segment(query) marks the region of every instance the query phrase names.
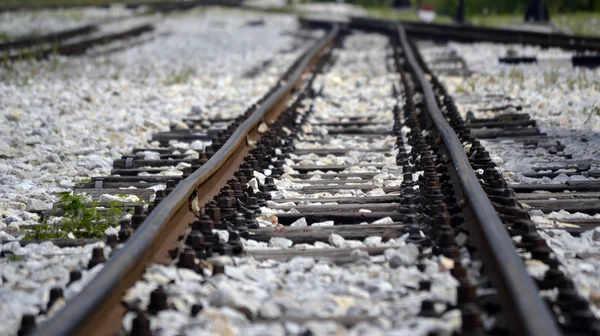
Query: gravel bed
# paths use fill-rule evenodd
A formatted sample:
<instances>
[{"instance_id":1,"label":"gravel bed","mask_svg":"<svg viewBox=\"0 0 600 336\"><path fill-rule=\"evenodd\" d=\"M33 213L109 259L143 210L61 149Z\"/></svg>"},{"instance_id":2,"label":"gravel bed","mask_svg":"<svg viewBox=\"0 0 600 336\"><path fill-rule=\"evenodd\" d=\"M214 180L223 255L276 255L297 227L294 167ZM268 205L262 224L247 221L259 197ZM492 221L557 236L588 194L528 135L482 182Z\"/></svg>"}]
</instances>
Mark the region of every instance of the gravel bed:
<instances>
[{"instance_id":1,"label":"gravel bed","mask_svg":"<svg viewBox=\"0 0 600 336\"><path fill-rule=\"evenodd\" d=\"M436 53L449 49L454 51L465 60L473 74L467 78L456 76L443 76L444 83L462 105L462 112L465 113L475 105L484 108L486 97L497 96L510 97L510 101L523 106L523 111L539 122L542 130L558 134L576 131L593 131L600 128L600 115L594 107L600 107L600 68L592 69L571 66L570 61L545 61L535 64L508 65L499 63L498 59L507 55L530 56L547 59L563 58L573 54L556 48L542 49L533 46L503 45L487 43L467 44L450 43L445 47L424 49L425 54L434 60ZM480 101L475 101L475 97L479 97ZM480 117L486 116L481 112Z\"/></svg>"},{"instance_id":2,"label":"gravel bed","mask_svg":"<svg viewBox=\"0 0 600 336\"><path fill-rule=\"evenodd\" d=\"M285 8L287 10L291 10L301 15L309 15L312 17L321 17L326 18L329 20L342 20L347 19L352 16L366 16L367 12L363 6L356 5L338 2L339 3L301 3L297 2L292 4L292 6L285 0L244 0L244 6L260 9L273 10Z\"/></svg>"},{"instance_id":3,"label":"gravel bed","mask_svg":"<svg viewBox=\"0 0 600 336\"><path fill-rule=\"evenodd\" d=\"M402 237L394 240L394 248L390 248L380 255L369 256L357 249L351 253L360 260L340 266L327 259L300 256L284 260L259 260L252 257L214 257L213 262L224 264L224 272L213 275L214 267L205 268L203 275L173 266L153 265L146 270L143 280L125 294L124 301L134 309L148 310L150 292L164 290L168 295L168 309L149 315L153 332L157 335L190 335L224 333L235 335L362 335L426 335L432 332L448 336L461 327L460 310L450 309L438 318L420 316L421 306L426 299L436 302L435 307L440 312L456 302L456 287L459 283L449 274L453 261L442 257L426 257L418 260L418 248ZM397 75L387 73L385 62L387 39L381 36L356 33L344 39L344 49L336 50L337 62L314 82L317 89L325 83L323 97L315 100L314 118L333 120L360 114L386 114L389 122L394 101L389 97L392 83L398 83ZM364 241L348 240L332 233L326 242L294 245L290 239L273 237L269 243L242 240L247 249L304 249L373 246L385 246L380 237L368 237ZM323 172L314 173L313 180L327 177L325 165L335 163L333 158L315 158L310 156L302 158L293 156L285 167L285 173L293 173L290 166L303 159L313 163L320 162L324 165ZM284 198L291 188L302 187L301 183L293 184L285 176L275 180L279 190L270 192L273 199ZM125 331L131 330L136 313L132 311L123 318ZM318 128L307 126L305 138L320 132ZM401 180L401 176L388 174L380 180ZM268 216L260 226L273 226L272 217ZM221 241L226 242L229 236L218 230ZM430 284L432 289L423 291L419 288L424 283ZM307 222L300 219L292 226L304 226ZM373 157L373 162L389 162L381 157ZM355 156L349 155L339 160L357 160ZM261 180L266 176L255 171L256 179ZM366 85L364 90L356 90L356 84ZM391 147L387 139L378 145ZM251 180L247 186L256 187L256 181ZM346 145L356 144L350 140ZM262 211L274 210L264 207Z\"/></svg>"},{"instance_id":4,"label":"gravel bed","mask_svg":"<svg viewBox=\"0 0 600 336\"><path fill-rule=\"evenodd\" d=\"M473 73L470 77L439 75L441 81L456 100L458 108L465 118L470 110L476 118L492 117L499 113L477 111L484 107L508 105L521 106L522 110L507 108L505 113L527 113L535 120L541 131L558 140L566 147L563 152L572 155L573 160L598 160L600 150L600 69L573 67L568 59L573 53L556 49L542 49L530 46L500 45L487 43L467 44L451 43L441 47L422 47L423 55L431 64L441 55L450 51L463 58ZM574 282L578 291L590 301L592 310L596 316L600 318L600 291L598 287L598 276L599 228L594 228L575 236L560 228L575 227L561 221L569 219L599 219L600 214L569 213L563 210L545 214L538 210L530 210L532 219L561 263L561 268ZM532 168L540 166L540 161L565 161L563 157L549 154L547 149L527 150L509 140L500 142L481 140L482 145L487 149L507 180L512 183L535 184L559 184L571 181L594 181L598 179L577 174L570 176L561 174L554 178L531 178L522 175L533 172ZM537 56L541 61L536 64L506 65L499 63L498 58L506 55ZM533 261L528 265L532 274L543 275L548 266L542 265L534 266ZM598 162L593 162L591 170L598 170ZM558 170L565 173L573 170Z\"/></svg>"},{"instance_id":5,"label":"gravel bed","mask_svg":"<svg viewBox=\"0 0 600 336\"><path fill-rule=\"evenodd\" d=\"M403 182L401 167L396 166L396 156L398 150L394 149L396 138L388 135L366 141L361 135L330 135L326 142L320 143L305 141L327 135L334 127L311 125L316 123L328 121L347 121L353 117L362 117L373 115L372 121L387 122L384 126L373 125L362 129L376 129L384 133L390 133L394 118L390 112L396 101L389 95L392 84L399 82L399 74L389 73L383 66L373 64L381 55L381 51L374 48L370 51L362 46L367 40L360 40L359 49L353 45L354 40L349 40L346 47L353 49L352 53L345 50L336 54L338 57L331 71L318 77L313 84L314 89L324 88L323 95L307 103L314 105L315 113L309 117L307 124L303 126L303 133L295 144L296 148L304 149L351 148L361 149L376 148L389 148L388 152L348 152L345 156L336 155L318 156L314 154L296 155L292 153L283 168L286 173L279 179L275 179L275 184L279 190L270 192L272 199L302 198L307 200L296 203L292 202L283 203L288 206L315 204L335 205L335 202L327 202L327 198L340 197L382 196L387 194L381 187L398 186ZM375 189L368 191L357 189L340 190L333 192L299 193L301 188L310 185L295 181L289 174L299 173L293 169L293 165L314 165L323 166L322 170L312 171L311 181L324 179L336 172L327 170L327 165L349 165L350 167L339 173L364 172L378 172L370 182L352 181L357 185L376 185ZM295 249L342 247L366 247L365 243L360 241L346 241L339 236L331 239L329 243L319 242L312 244L297 244L279 239L269 243L243 240L246 249L271 248L288 245ZM296 208L286 211L263 207L257 221L261 227L278 225L276 213L297 213ZM395 238L383 243L375 236L365 242L372 246L393 246L396 242ZM365 224L389 224L393 222L388 216ZM306 218L300 218L290 226L306 226ZM357 164L383 164L384 168L368 167L361 167ZM310 225L313 226L325 226L334 225L333 220ZM258 182L264 183L265 175L255 171ZM381 36L367 34L380 44ZM386 195L398 195L400 192L391 192ZM364 59L365 62L357 63L357 59ZM327 186L336 185L330 182Z\"/></svg>"},{"instance_id":6,"label":"gravel bed","mask_svg":"<svg viewBox=\"0 0 600 336\"><path fill-rule=\"evenodd\" d=\"M171 122L176 122L192 111L211 117L235 117L264 94L312 41L299 42L288 33L298 30L295 18L282 15L268 15L220 9L208 9L170 15L155 23L156 29L148 42L116 52L75 58L58 57L55 61L21 62L0 70L1 119L0 130L0 241L15 240L20 227L38 224L39 218L36 212L49 208L56 199L56 192L68 191L79 181L90 177L109 174L113 160L137 147L149 147L147 142L153 132L168 130ZM22 247L15 242L1 245L0 317L4 322L0 328L0 334L16 334L22 314L36 314L46 309L49 289L56 286L63 287L68 282L69 270L87 267L93 246L105 246L101 243L78 248L59 248L50 243L32 244ZM95 269L83 272L83 279L69 286L64 292L68 299L90 278ZM247 79L241 75L275 56L272 63L256 76ZM191 147L201 150L204 144L175 144L170 145L185 150ZM264 25L247 26L246 22L264 19ZM98 48L95 53L115 46L109 45ZM109 256L110 248L105 247L105 255ZM40 315L38 322L46 318Z\"/></svg>"},{"instance_id":7,"label":"gravel bed","mask_svg":"<svg viewBox=\"0 0 600 336\"><path fill-rule=\"evenodd\" d=\"M45 35L79 27L84 25L100 23L133 16L137 12L121 6L112 6L108 9L104 9L91 7L87 8L79 8L48 10L30 11L9 11L0 13L0 34L6 40L12 40L34 36Z\"/></svg>"},{"instance_id":8,"label":"gravel bed","mask_svg":"<svg viewBox=\"0 0 600 336\"><path fill-rule=\"evenodd\" d=\"M280 33L297 29L292 17L268 16L266 25L252 28L244 27L244 22L259 16L234 12L227 14L217 9L204 14L199 12L169 17L157 26L156 39L144 45L101 57L59 58L57 66L54 62L16 63L13 70L6 70L7 81L0 85L0 96L9 97L1 107L3 119L0 150L2 170L0 198L2 204L1 217L15 216L33 218L21 224L35 224L35 214L26 211L46 209L55 199L52 193L69 190L78 179L109 174L113 160L135 147L144 147L153 132L167 130L171 122L180 120L193 109L211 116L232 116L244 111L248 102L257 99L275 82L279 74L300 54L300 50L281 56L258 78L240 78L244 71L270 58L276 52L290 46L293 39ZM255 35L267 36L268 43L263 42ZM181 143L178 147L190 147ZM206 43L213 43L208 49ZM263 43L258 49L256 43Z\"/></svg>"}]
</instances>

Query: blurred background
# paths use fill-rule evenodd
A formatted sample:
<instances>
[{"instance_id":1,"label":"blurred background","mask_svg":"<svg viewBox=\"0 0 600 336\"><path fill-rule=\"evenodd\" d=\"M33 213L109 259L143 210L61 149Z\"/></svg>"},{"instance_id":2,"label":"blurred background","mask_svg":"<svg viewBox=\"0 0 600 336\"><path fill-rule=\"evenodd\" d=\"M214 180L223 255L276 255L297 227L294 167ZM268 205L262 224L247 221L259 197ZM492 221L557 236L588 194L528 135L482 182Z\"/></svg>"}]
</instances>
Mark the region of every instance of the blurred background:
<instances>
[{"instance_id":1,"label":"blurred background","mask_svg":"<svg viewBox=\"0 0 600 336\"><path fill-rule=\"evenodd\" d=\"M314 12L328 12L337 7L341 13L349 15L364 15L382 18L400 20L424 20L419 14L419 9L427 11L433 11L436 15L427 18L436 23L446 23L455 22L458 18L469 24L496 27L518 27L526 21L546 21L545 25L550 25L554 30L574 34L596 36L600 35L600 0L440 0L320 0L245 0L252 7L270 11L303 13L307 11ZM163 2L179 2L183 0L122 0L118 1L104 0L0 0L0 10L28 7L46 7L66 6L131 4ZM543 6L543 11L537 11L535 5L539 1ZM458 11L463 5L464 11ZM527 20L526 14L530 15Z\"/></svg>"}]
</instances>

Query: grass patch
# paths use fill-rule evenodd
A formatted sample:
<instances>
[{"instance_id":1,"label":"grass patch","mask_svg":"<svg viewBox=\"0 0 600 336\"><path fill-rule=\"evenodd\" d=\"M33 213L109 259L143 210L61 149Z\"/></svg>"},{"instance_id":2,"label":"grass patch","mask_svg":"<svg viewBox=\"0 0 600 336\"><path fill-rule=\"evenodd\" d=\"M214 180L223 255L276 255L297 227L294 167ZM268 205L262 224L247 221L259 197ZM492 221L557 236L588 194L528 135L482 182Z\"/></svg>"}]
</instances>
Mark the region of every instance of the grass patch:
<instances>
[{"instance_id":1,"label":"grass patch","mask_svg":"<svg viewBox=\"0 0 600 336\"><path fill-rule=\"evenodd\" d=\"M24 256L20 255L9 254L5 256L5 261L10 262L20 262L24 261Z\"/></svg>"},{"instance_id":2,"label":"grass patch","mask_svg":"<svg viewBox=\"0 0 600 336\"><path fill-rule=\"evenodd\" d=\"M11 40L10 36L5 32L0 32L0 42L6 42Z\"/></svg>"},{"instance_id":3,"label":"grass patch","mask_svg":"<svg viewBox=\"0 0 600 336\"><path fill-rule=\"evenodd\" d=\"M521 85L524 81L524 74L522 70L518 68L511 68L510 73L509 71L508 77L517 82Z\"/></svg>"},{"instance_id":4,"label":"grass patch","mask_svg":"<svg viewBox=\"0 0 600 336\"><path fill-rule=\"evenodd\" d=\"M544 83L547 85L556 85L560 77L560 75L558 69L559 68L553 67L548 71L543 72Z\"/></svg>"},{"instance_id":5,"label":"grass patch","mask_svg":"<svg viewBox=\"0 0 600 336\"><path fill-rule=\"evenodd\" d=\"M571 33L577 35L600 36L600 13L575 12L577 13L561 14L551 16L553 22L560 29Z\"/></svg>"},{"instance_id":6,"label":"grass patch","mask_svg":"<svg viewBox=\"0 0 600 336\"><path fill-rule=\"evenodd\" d=\"M379 18L392 20L411 21L420 21L417 15L417 10L398 10L387 7L373 7L371 8L366 8L368 16ZM452 18L448 16L440 15L438 14L435 19L433 23L452 23Z\"/></svg>"},{"instance_id":7,"label":"grass patch","mask_svg":"<svg viewBox=\"0 0 600 336\"><path fill-rule=\"evenodd\" d=\"M595 86L588 80L587 72L586 69L580 69L580 70L577 76L577 81L578 87L581 91L582 90L591 86Z\"/></svg>"},{"instance_id":8,"label":"grass patch","mask_svg":"<svg viewBox=\"0 0 600 336\"><path fill-rule=\"evenodd\" d=\"M171 74L170 76L166 78L165 83L167 85L184 84L188 82L192 77L196 75L197 71L196 67L188 66L186 67L185 67L179 71Z\"/></svg>"},{"instance_id":9,"label":"grass patch","mask_svg":"<svg viewBox=\"0 0 600 336\"><path fill-rule=\"evenodd\" d=\"M72 195L69 193L61 193L59 202L56 205L60 205L63 212L63 216L59 223L50 225L47 219L42 223L38 225L23 238L27 240L32 239L48 239L67 238L70 232L77 238L102 238L106 229L117 226L123 213L123 209L118 202L113 203L107 211L100 212L95 208L101 204L97 202L88 202L83 195Z\"/></svg>"},{"instance_id":10,"label":"grass patch","mask_svg":"<svg viewBox=\"0 0 600 336\"><path fill-rule=\"evenodd\" d=\"M506 14L502 15L496 15L478 16L474 16L467 18L471 23L478 26L493 27L499 27L512 25L519 24L524 22L523 16L517 15Z\"/></svg>"}]
</instances>

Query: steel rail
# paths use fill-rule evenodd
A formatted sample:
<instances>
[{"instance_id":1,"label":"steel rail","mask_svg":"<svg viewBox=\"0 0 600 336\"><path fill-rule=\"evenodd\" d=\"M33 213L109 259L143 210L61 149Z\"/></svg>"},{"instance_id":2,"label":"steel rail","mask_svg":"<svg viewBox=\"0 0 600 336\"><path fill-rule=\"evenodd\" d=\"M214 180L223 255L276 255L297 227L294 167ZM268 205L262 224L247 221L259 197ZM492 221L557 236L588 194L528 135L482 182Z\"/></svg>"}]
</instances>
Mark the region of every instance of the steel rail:
<instances>
[{"instance_id":1,"label":"steel rail","mask_svg":"<svg viewBox=\"0 0 600 336\"><path fill-rule=\"evenodd\" d=\"M19 49L26 48L40 44L49 43L56 43L60 44L63 40L78 36L93 33L99 28L95 25L85 25L76 28L70 29L35 37L25 37L2 43L0 43L0 51L5 51L13 49Z\"/></svg>"},{"instance_id":2,"label":"steel rail","mask_svg":"<svg viewBox=\"0 0 600 336\"><path fill-rule=\"evenodd\" d=\"M142 6L146 6L159 11L184 10L198 6L223 6L228 7L232 6L236 7L241 6L243 0L196 0L192 1L145 1L129 2L125 4L125 7L129 9L136 9ZM0 12L8 12L22 10L46 10L65 9L89 7L102 8L109 8L112 4L108 2L103 4L78 4L74 3L68 4L63 4L27 5L16 5L0 6Z\"/></svg>"},{"instance_id":3,"label":"steel rail","mask_svg":"<svg viewBox=\"0 0 600 336\"><path fill-rule=\"evenodd\" d=\"M512 29L508 29L446 24L429 24L417 22L396 21L361 17L352 17L349 23L351 27L367 30L388 31L399 23L403 25L405 30L411 37L441 41L454 41L466 43L485 42L522 44L527 45L537 45L543 47L556 47L568 50L600 52L600 38L570 35L561 33L543 33ZM328 20L303 18L301 22L316 27L331 24Z\"/></svg>"},{"instance_id":4,"label":"steel rail","mask_svg":"<svg viewBox=\"0 0 600 336\"><path fill-rule=\"evenodd\" d=\"M202 166L179 184L150 214L125 245L112 256L101 271L61 310L53 317L39 326L32 335L87 335L94 334L94 323L104 323L102 314L106 315L114 301L115 292L119 293L117 304L120 300L125 280L129 278L132 271L142 269L160 247L163 236L167 234L167 223L173 220L181 209L188 206L194 195L209 178L213 177L238 148L246 143L246 135L258 127L264 116L288 94L292 92L303 74L316 57L335 40L341 30L338 24L330 26L328 34L307 51L284 82L241 124L217 152Z\"/></svg>"},{"instance_id":5,"label":"steel rail","mask_svg":"<svg viewBox=\"0 0 600 336\"><path fill-rule=\"evenodd\" d=\"M473 225L474 234L484 241L479 245L487 261L485 265L489 272L492 282L499 291L499 298L503 304L504 311L511 321L510 328L518 335L541 335L548 336L561 334L547 306L540 297L538 288L525 268L522 260L516 252L514 245L497 213L482 187L470 164L463 147L458 137L443 115L438 106L434 92L414 54L403 26L397 25L396 30L406 61L412 70L415 79L421 87L428 113L444 143L450 155L464 194L474 218L478 225Z\"/></svg>"},{"instance_id":6,"label":"steel rail","mask_svg":"<svg viewBox=\"0 0 600 336\"><path fill-rule=\"evenodd\" d=\"M556 47L570 50L583 51L600 51L600 39L591 37L570 35L562 33L546 33L520 30L516 29L482 27L467 25L433 24L428 24L416 22L401 22L406 28L407 33L414 37L427 38L446 41L450 40L469 43L485 41L489 42L502 43L529 44L544 47Z\"/></svg>"},{"instance_id":7,"label":"steel rail","mask_svg":"<svg viewBox=\"0 0 600 336\"><path fill-rule=\"evenodd\" d=\"M105 35L104 35L78 41L67 44L60 44L38 50L34 50L19 54L7 55L3 58L0 55L0 63L7 63L29 58L29 57L37 59L46 59L54 54L58 54L68 56L78 55L82 54L89 49L95 46L103 44L110 41L135 37L154 30L154 27L150 24L143 24L124 31Z\"/></svg>"}]
</instances>

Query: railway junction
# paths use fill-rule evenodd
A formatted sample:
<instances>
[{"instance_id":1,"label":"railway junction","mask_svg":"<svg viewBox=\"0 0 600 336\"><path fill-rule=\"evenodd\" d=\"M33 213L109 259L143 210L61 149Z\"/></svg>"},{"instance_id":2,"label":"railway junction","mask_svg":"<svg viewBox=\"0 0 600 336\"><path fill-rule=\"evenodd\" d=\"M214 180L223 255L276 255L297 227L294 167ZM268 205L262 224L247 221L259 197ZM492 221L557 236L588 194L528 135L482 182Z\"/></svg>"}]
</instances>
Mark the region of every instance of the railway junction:
<instances>
[{"instance_id":1,"label":"railway junction","mask_svg":"<svg viewBox=\"0 0 600 336\"><path fill-rule=\"evenodd\" d=\"M375 19L364 16L300 16L250 8L240 1L196 1L156 5L149 10L143 6L4 12L0 28L17 37L0 44L0 114L0 335L595 335L600 333L600 134L600 74L597 68L600 39L560 33ZM25 36L34 27L44 34Z\"/></svg>"}]
</instances>

